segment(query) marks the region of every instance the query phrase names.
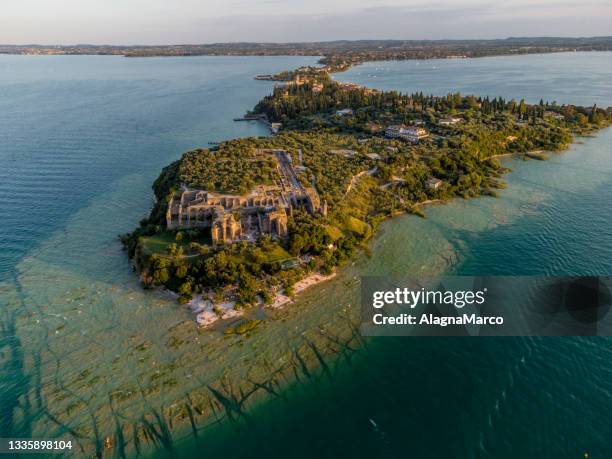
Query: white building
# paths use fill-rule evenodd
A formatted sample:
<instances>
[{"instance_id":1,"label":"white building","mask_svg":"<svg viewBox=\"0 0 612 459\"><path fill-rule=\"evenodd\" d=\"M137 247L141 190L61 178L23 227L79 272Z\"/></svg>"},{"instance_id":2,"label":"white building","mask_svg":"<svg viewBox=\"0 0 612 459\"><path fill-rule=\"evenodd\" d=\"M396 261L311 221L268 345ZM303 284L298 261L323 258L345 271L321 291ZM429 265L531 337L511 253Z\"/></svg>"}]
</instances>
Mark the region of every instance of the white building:
<instances>
[{"instance_id":1,"label":"white building","mask_svg":"<svg viewBox=\"0 0 612 459\"><path fill-rule=\"evenodd\" d=\"M439 120L437 124L444 126L450 126L458 123L462 121L462 118L458 117L454 117L450 116L452 117L447 117Z\"/></svg>"},{"instance_id":2,"label":"white building","mask_svg":"<svg viewBox=\"0 0 612 459\"><path fill-rule=\"evenodd\" d=\"M340 110L336 111L336 115L340 116L353 115L353 110L349 108L347 108Z\"/></svg>"},{"instance_id":3,"label":"white building","mask_svg":"<svg viewBox=\"0 0 612 459\"><path fill-rule=\"evenodd\" d=\"M415 126L395 125L391 125L386 128L385 134L387 138L399 138L410 141L416 143L423 139L428 137L429 135L428 131L424 128Z\"/></svg>"},{"instance_id":4,"label":"white building","mask_svg":"<svg viewBox=\"0 0 612 459\"><path fill-rule=\"evenodd\" d=\"M558 120L565 120L565 116L562 114L557 112L551 111L546 111L545 114L545 116L551 117Z\"/></svg>"},{"instance_id":5,"label":"white building","mask_svg":"<svg viewBox=\"0 0 612 459\"><path fill-rule=\"evenodd\" d=\"M441 180L436 178L432 178L428 180L427 180L426 184L429 189L435 190L439 189L443 184L444 182Z\"/></svg>"}]
</instances>

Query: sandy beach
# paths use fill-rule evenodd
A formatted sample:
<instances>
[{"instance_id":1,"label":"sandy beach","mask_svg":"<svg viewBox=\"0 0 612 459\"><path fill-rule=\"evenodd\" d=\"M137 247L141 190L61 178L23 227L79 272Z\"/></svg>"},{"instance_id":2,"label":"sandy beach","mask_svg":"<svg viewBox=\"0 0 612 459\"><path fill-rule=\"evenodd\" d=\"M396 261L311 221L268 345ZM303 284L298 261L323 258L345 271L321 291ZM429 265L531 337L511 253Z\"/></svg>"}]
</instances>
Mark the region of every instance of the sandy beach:
<instances>
[{"instance_id":1,"label":"sandy beach","mask_svg":"<svg viewBox=\"0 0 612 459\"><path fill-rule=\"evenodd\" d=\"M297 282L294 286L295 294L299 294L308 288L333 278L337 275L333 273L327 276L319 273L314 273ZM267 307L274 309L280 309L285 305L292 302L292 298L289 297L284 294L279 292L277 293L273 302L269 305Z\"/></svg>"},{"instance_id":2,"label":"sandy beach","mask_svg":"<svg viewBox=\"0 0 612 459\"><path fill-rule=\"evenodd\" d=\"M216 304L212 301L208 295L197 294L193 296L193 299L185 305L196 315L196 322L202 327L209 327L219 320L235 318L243 315L244 311L235 309L235 302L227 302ZM318 273L314 273L297 282L294 286L294 290L296 295L315 285L333 278L336 274L325 275ZM273 309L279 309L289 303L293 302L292 298L279 291L274 298L274 301L265 307Z\"/></svg>"}]
</instances>

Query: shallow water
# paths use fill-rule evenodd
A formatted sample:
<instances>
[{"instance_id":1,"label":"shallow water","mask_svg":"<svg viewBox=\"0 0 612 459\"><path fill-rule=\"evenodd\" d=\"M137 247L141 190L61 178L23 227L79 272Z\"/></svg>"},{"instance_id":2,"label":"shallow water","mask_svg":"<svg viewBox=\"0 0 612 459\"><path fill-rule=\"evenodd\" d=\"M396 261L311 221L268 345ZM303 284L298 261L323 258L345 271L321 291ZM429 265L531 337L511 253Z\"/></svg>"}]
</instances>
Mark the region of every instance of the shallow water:
<instances>
[{"instance_id":1,"label":"shallow water","mask_svg":"<svg viewBox=\"0 0 612 459\"><path fill-rule=\"evenodd\" d=\"M197 443L185 442L185 457L199 447L216 453L231 452L233 457L334 457L505 458L528 457L559 458L583 457L585 451L596 457L607 457L612 451L607 439L610 434L609 412L612 407L612 340L608 338L372 338L355 353L339 345L340 357L330 360L330 370L304 375L279 397L258 407L252 414L253 422L229 423L212 431ZM345 272L342 280L328 285L323 293L304 300L312 314L336 304L345 308L359 304L359 285L345 281L357 275L427 276L441 272L462 275L547 275L586 274L609 275L612 270L612 161L612 128L545 162L514 160L505 161L514 171L506 177L510 186L497 198L482 198L426 208L427 220L408 215L385 222L372 243L372 257L362 258ZM242 439L238 445L231 442L237 435Z\"/></svg>"},{"instance_id":2,"label":"shallow water","mask_svg":"<svg viewBox=\"0 0 612 459\"><path fill-rule=\"evenodd\" d=\"M608 129L546 162L509 160L509 186L498 199L486 198L427 208L428 219L406 216L385 223L372 244L372 257L362 256L337 279L315 289L248 338L225 338L217 332L198 332L189 313L163 293L141 290L115 236L134 227L151 203L150 184L161 168L189 148L225 138L266 133L258 124L232 122L271 88L270 83L252 81L252 76L316 61L312 58L197 58L125 59L113 57L0 57L0 155L3 165L0 186L1 233L2 369L0 399L2 436L75 436L90 452L108 436L114 440L113 454L134 454L133 430L146 431L153 440L141 442L142 451L155 456L170 449L183 457L197 449L212 455L240 456L339 457L578 457L588 450L593 458L610 454L608 413L612 407L612 345L608 339L377 339L362 343L347 324L358 304L358 285L354 277L363 273L398 275L446 272L466 274L609 274L612 269L612 161L612 130ZM612 53L587 53L455 61L438 78L449 87L461 87L494 78L499 95L516 88L516 97L577 98L582 103L612 104ZM266 386L270 396L255 406L237 387L242 383L265 385L279 368L285 370L276 385ZM405 92L417 89L403 63L384 63L397 69L388 83ZM191 430L191 418L198 426L204 421L197 411L214 410L224 421L205 430ZM381 79L351 74L365 69L362 65L336 77L376 86ZM431 92L447 92L432 80ZM319 361L321 352L341 355Z\"/></svg>"},{"instance_id":3,"label":"shallow water","mask_svg":"<svg viewBox=\"0 0 612 459\"><path fill-rule=\"evenodd\" d=\"M119 243L118 235L134 228L152 205L151 184L165 165L179 157L185 150L232 137L269 134L263 125L253 122L232 122L271 90L272 83L253 81L253 76L315 62L316 58L243 58L129 59L117 57L72 56L56 57L0 56L0 176L0 212L4 221L0 228L0 295L2 307L2 377L0 381L1 434L5 436L53 436L82 427L85 444L115 431L115 414L139 419L148 407L174 400L200 383L188 368L216 358L202 351L192 316L167 294L142 291ZM204 369L211 380L218 379L223 364ZM218 335L202 339L227 345ZM176 325L180 339L168 336ZM134 396L141 387L148 395ZM124 400L121 409L115 400Z\"/></svg>"}]
</instances>

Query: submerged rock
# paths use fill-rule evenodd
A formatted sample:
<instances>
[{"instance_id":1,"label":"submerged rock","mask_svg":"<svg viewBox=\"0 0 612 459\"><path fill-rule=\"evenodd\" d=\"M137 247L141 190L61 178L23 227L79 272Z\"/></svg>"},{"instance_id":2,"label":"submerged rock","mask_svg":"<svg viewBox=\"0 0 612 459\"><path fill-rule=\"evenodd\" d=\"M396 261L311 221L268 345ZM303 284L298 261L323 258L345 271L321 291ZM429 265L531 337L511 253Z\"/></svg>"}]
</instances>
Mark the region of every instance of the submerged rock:
<instances>
[{"instance_id":1,"label":"submerged rock","mask_svg":"<svg viewBox=\"0 0 612 459\"><path fill-rule=\"evenodd\" d=\"M214 312L206 310L206 311L201 312L197 315L196 320L199 326L206 327L211 325L218 320L219 320L219 317Z\"/></svg>"},{"instance_id":2,"label":"submerged rock","mask_svg":"<svg viewBox=\"0 0 612 459\"><path fill-rule=\"evenodd\" d=\"M243 315L243 311L242 310L232 309L228 309L222 314L221 318L224 319L229 319L239 317Z\"/></svg>"}]
</instances>

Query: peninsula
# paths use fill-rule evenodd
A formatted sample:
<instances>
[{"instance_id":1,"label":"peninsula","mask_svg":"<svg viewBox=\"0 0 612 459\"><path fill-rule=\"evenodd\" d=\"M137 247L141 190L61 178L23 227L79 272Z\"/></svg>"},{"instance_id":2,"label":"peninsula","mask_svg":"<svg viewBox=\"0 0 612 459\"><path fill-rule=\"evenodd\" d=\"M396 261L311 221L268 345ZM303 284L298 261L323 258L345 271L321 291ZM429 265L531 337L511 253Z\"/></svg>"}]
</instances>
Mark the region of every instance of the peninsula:
<instances>
[{"instance_id":1,"label":"peninsula","mask_svg":"<svg viewBox=\"0 0 612 459\"><path fill-rule=\"evenodd\" d=\"M511 153L527 159L545 160L548 154L565 149L577 135L585 135L612 123L612 108L584 107L546 102L531 105L524 101L456 94L441 96L379 91L331 79L329 67L304 67L271 78L284 80L247 115L275 125L274 136L231 140L212 148L192 150L165 168L153 186L157 203L135 231L121 238L145 287L161 286L177 293L180 302L192 304L201 325L208 325L219 318L232 318L257 305L279 305L279 298L288 298L305 285L326 278L369 240L382 220L406 212L423 216L422 205L458 197L495 196L497 190L505 186L501 176L507 171L497 158Z\"/></svg>"}]
</instances>

